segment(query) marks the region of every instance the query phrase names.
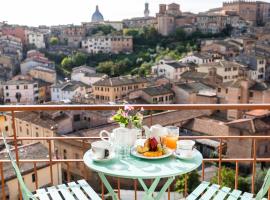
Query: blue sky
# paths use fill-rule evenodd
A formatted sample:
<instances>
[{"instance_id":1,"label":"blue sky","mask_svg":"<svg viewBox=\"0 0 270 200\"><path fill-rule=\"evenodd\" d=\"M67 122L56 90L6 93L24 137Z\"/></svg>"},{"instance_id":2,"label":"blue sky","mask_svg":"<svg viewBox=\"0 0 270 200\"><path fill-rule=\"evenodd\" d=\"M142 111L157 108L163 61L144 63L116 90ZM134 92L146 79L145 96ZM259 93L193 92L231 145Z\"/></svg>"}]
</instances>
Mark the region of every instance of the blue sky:
<instances>
[{"instance_id":1,"label":"blue sky","mask_svg":"<svg viewBox=\"0 0 270 200\"><path fill-rule=\"evenodd\" d=\"M144 5L145 1L147 1L150 5L150 10L152 17L158 10L158 5L161 3L171 3L173 2L181 4L181 10L196 12L208 10L209 8L218 7L222 5L223 0L2 0L0 8L0 21L7 21L12 24L37 25L46 25L69 24L73 23L78 25L82 22L86 22L91 20L91 16L94 11L97 4L99 5L101 11L104 16L105 20L120 20L124 18L139 17L143 15Z\"/></svg>"}]
</instances>

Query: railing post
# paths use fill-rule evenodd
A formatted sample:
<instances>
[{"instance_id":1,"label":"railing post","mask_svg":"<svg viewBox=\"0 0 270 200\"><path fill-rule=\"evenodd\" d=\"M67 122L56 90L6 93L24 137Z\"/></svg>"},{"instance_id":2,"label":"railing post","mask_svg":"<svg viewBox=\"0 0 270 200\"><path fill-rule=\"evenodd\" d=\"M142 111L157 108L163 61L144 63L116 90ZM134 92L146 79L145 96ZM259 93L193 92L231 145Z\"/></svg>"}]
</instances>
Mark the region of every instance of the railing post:
<instances>
[{"instance_id":1,"label":"railing post","mask_svg":"<svg viewBox=\"0 0 270 200\"><path fill-rule=\"evenodd\" d=\"M204 181L205 173L205 164L203 159L202 161L202 181Z\"/></svg>"},{"instance_id":2,"label":"railing post","mask_svg":"<svg viewBox=\"0 0 270 200\"><path fill-rule=\"evenodd\" d=\"M101 190L102 200L105 200L104 193L105 193L104 189L104 185L102 181L100 181L101 183Z\"/></svg>"},{"instance_id":3,"label":"railing post","mask_svg":"<svg viewBox=\"0 0 270 200\"><path fill-rule=\"evenodd\" d=\"M138 180L134 179L134 199L137 200L137 181Z\"/></svg>"},{"instance_id":4,"label":"railing post","mask_svg":"<svg viewBox=\"0 0 270 200\"><path fill-rule=\"evenodd\" d=\"M219 162L218 177L218 184L221 185L222 177L221 178L222 164L222 139L220 139L219 150Z\"/></svg>"},{"instance_id":5,"label":"railing post","mask_svg":"<svg viewBox=\"0 0 270 200\"><path fill-rule=\"evenodd\" d=\"M5 181L3 169L3 162L1 162L0 165L1 171L0 169L1 175L1 179L2 191L1 189L2 193L2 200L5 200L6 199L5 188Z\"/></svg>"},{"instance_id":6,"label":"railing post","mask_svg":"<svg viewBox=\"0 0 270 200\"><path fill-rule=\"evenodd\" d=\"M67 168L67 182L70 182L70 166L68 162L66 162Z\"/></svg>"},{"instance_id":7,"label":"railing post","mask_svg":"<svg viewBox=\"0 0 270 200\"><path fill-rule=\"evenodd\" d=\"M35 181L35 185L37 191L38 188L38 179L37 168L35 160L34 163L34 167Z\"/></svg>"},{"instance_id":8,"label":"railing post","mask_svg":"<svg viewBox=\"0 0 270 200\"><path fill-rule=\"evenodd\" d=\"M87 169L85 164L82 166L84 166L84 170L83 168L84 174L84 178L87 179ZM84 154L86 150L85 142L84 138L82 141L83 145L83 154Z\"/></svg>"},{"instance_id":9,"label":"railing post","mask_svg":"<svg viewBox=\"0 0 270 200\"><path fill-rule=\"evenodd\" d=\"M119 200L121 195L120 194L120 180L121 179L117 178L117 186L118 196Z\"/></svg>"},{"instance_id":10,"label":"railing post","mask_svg":"<svg viewBox=\"0 0 270 200\"><path fill-rule=\"evenodd\" d=\"M256 139L254 138L252 139L253 147L253 156L252 171L252 193L254 193L255 189L255 184L256 168Z\"/></svg>"},{"instance_id":11,"label":"railing post","mask_svg":"<svg viewBox=\"0 0 270 200\"><path fill-rule=\"evenodd\" d=\"M49 153L50 167L50 171L51 185L53 185L53 173L52 158L52 149L51 140L48 140L49 144Z\"/></svg>"},{"instance_id":12,"label":"railing post","mask_svg":"<svg viewBox=\"0 0 270 200\"><path fill-rule=\"evenodd\" d=\"M235 188L237 191L238 187L238 176L239 172L238 174L239 168L239 163L240 162L236 161L236 167L235 172L236 170L235 175Z\"/></svg>"},{"instance_id":13,"label":"railing post","mask_svg":"<svg viewBox=\"0 0 270 200\"><path fill-rule=\"evenodd\" d=\"M13 134L14 144L15 154L16 162L19 168L19 159L18 150L17 135L15 121L15 113L16 112L12 111L12 124ZM18 183L19 196L20 200L22 200L22 195L19 182Z\"/></svg>"},{"instance_id":14,"label":"railing post","mask_svg":"<svg viewBox=\"0 0 270 200\"><path fill-rule=\"evenodd\" d=\"M172 199L170 197L171 195L170 194L171 190L170 192L171 188L171 184L168 188L168 200Z\"/></svg>"}]
</instances>

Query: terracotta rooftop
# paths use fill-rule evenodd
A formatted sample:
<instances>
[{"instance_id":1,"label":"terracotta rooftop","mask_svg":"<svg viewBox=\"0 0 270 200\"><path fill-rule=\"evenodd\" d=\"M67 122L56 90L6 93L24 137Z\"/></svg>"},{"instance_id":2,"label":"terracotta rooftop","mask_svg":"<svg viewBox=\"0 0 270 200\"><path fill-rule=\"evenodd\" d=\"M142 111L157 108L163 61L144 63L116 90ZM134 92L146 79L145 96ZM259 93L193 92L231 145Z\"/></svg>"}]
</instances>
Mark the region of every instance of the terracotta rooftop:
<instances>
[{"instance_id":1,"label":"terracotta rooftop","mask_svg":"<svg viewBox=\"0 0 270 200\"><path fill-rule=\"evenodd\" d=\"M169 87L163 86L159 86L155 87L152 87L144 88L142 91L146 93L151 96L156 96L168 94L172 94L174 93Z\"/></svg>"},{"instance_id":2,"label":"terracotta rooftop","mask_svg":"<svg viewBox=\"0 0 270 200\"><path fill-rule=\"evenodd\" d=\"M170 111L154 114L153 115L152 122L153 126L155 124L159 124L163 126L165 126L173 124L178 124L187 120L202 116L208 115L209 113L208 111L198 110L184 110L180 111ZM78 131L68 135L69 136L89 136L98 137L100 132L103 130L111 131L115 128L119 128L119 125L114 123L109 123L109 124L102 126L90 129ZM143 124L149 126L151 125L151 117L147 115L144 119Z\"/></svg>"},{"instance_id":3,"label":"terracotta rooftop","mask_svg":"<svg viewBox=\"0 0 270 200\"><path fill-rule=\"evenodd\" d=\"M149 81L145 78L141 77L116 77L112 78L107 78L99 81L93 84L95 86L106 86L110 87L117 86L130 85L142 83L146 83Z\"/></svg>"},{"instance_id":4,"label":"terracotta rooftop","mask_svg":"<svg viewBox=\"0 0 270 200\"><path fill-rule=\"evenodd\" d=\"M40 143L32 143L34 144L26 145L22 146L18 148L19 158L22 159L44 159L48 158L48 151L46 147ZM4 163L3 166L4 177L6 181L15 178L16 176L12 166L11 163ZM23 174L33 172L34 167L33 163L20 163L20 172ZM0 159L6 160L5 159L9 160L9 158L6 151L4 149L0 154ZM37 162L37 169L43 168L49 165L48 164L48 163L41 162ZM14 148L11 148L12 154L15 159L15 155Z\"/></svg>"},{"instance_id":5,"label":"terracotta rooftop","mask_svg":"<svg viewBox=\"0 0 270 200\"><path fill-rule=\"evenodd\" d=\"M244 114L256 117L261 117L270 115L270 111L268 110L252 110L247 112Z\"/></svg>"}]
</instances>

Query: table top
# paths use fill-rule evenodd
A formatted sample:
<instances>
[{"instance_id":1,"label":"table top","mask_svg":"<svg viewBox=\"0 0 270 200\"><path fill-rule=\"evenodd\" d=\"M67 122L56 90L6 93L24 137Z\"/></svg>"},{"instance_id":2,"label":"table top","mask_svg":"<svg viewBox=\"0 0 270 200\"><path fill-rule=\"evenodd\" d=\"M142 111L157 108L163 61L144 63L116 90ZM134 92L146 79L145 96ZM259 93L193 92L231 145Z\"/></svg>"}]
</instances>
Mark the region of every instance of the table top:
<instances>
[{"instance_id":1,"label":"table top","mask_svg":"<svg viewBox=\"0 0 270 200\"><path fill-rule=\"evenodd\" d=\"M162 178L171 177L180 175L185 174L194 170L200 166L203 158L200 152L196 150L194 158L190 160L181 160L173 156L166 158L155 160L150 160L142 159L131 156L129 158L123 159L116 158L110 161L104 162L96 162L92 160L90 150L88 150L85 154L83 158L85 165L94 171L103 173L107 175L115 177L136 179L138 178L147 179L151 179L159 177Z\"/></svg>"}]
</instances>

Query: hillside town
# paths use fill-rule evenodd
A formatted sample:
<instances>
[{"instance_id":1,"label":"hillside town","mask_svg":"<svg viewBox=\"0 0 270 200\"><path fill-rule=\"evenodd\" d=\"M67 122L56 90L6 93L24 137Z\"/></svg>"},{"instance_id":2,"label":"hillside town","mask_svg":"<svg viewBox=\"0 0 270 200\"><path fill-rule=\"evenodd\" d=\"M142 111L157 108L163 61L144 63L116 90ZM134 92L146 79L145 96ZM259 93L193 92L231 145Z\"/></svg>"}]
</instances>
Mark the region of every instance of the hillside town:
<instances>
[{"instance_id":1,"label":"hillside town","mask_svg":"<svg viewBox=\"0 0 270 200\"><path fill-rule=\"evenodd\" d=\"M42 26L34 27L10 24L0 21L0 105L91 105L102 104L111 105L134 104L270 104L270 2L241 0L225 2L217 8L211 8L207 11L199 13L183 12L179 3L160 4L158 13L152 13L150 4L146 3L141 17L115 21L105 20L101 7L95 6L88 22L83 22L79 25L69 24L54 26ZM236 136L263 135L270 135L270 110L182 110L178 111L145 112L144 125L158 124L165 126L173 125L180 127L180 135ZM101 130L111 131L118 126L110 120L112 111L93 111L78 110L74 111L39 111L15 112L15 128L18 137L86 137L93 136L98 137ZM101 191L97 173L87 171L83 163L76 162L68 165L64 163L49 165L45 163L37 167L22 164L25 180L34 191L36 176L39 176L39 186L46 186L50 184L49 173L53 169L54 184L85 177L96 191ZM78 159L83 157L85 150L91 144L76 140L59 140L49 143L45 140L25 141L20 142L20 156L26 159L33 155L39 160L49 155L48 150L52 150L54 158L71 159ZM246 145L246 141L238 139L233 141L227 140L222 144L224 148L223 157L249 158L253 156L252 145ZM212 139L197 139L196 144L205 157L212 157L219 153L220 142ZM15 200L19 193L12 190L18 186L10 166L4 166L6 196ZM12 113L0 114L0 130L4 130L8 136L13 136ZM260 139L257 143L257 157L270 158L270 141ZM251 165L247 163L239 163L241 170L251 173ZM208 165L208 177L215 175L216 166ZM129 181L120 184L127 190L133 190ZM268 164L262 163L258 168L262 169ZM1 151L0 157L5 158L5 152Z\"/></svg>"}]
</instances>

